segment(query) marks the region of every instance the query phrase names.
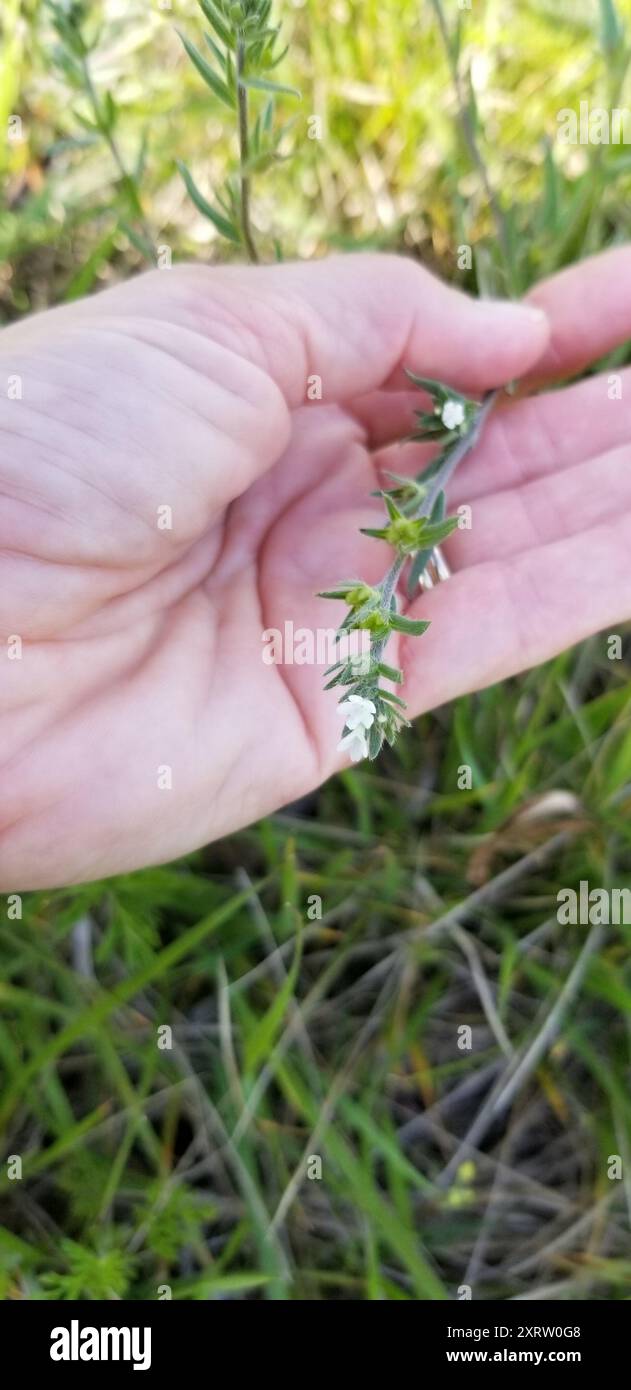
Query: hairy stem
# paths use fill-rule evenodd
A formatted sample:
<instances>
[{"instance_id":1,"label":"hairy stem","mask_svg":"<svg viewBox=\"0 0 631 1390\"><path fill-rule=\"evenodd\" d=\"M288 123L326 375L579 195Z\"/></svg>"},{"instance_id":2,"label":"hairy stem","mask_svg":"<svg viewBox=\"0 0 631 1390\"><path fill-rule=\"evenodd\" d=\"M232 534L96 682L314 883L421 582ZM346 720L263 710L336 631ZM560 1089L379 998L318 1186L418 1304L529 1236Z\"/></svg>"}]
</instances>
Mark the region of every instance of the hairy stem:
<instances>
[{"instance_id":1,"label":"hairy stem","mask_svg":"<svg viewBox=\"0 0 631 1390\"><path fill-rule=\"evenodd\" d=\"M497 399L499 391L492 391L485 398L468 430L446 456L441 467L432 480L427 492L419 506L410 515L415 519L430 516L439 493L445 488L461 462L476 444L484 424ZM381 591L384 607L388 609L399 578L406 562L406 556L398 554L378 587ZM373 649L373 655L377 662L381 659L389 638L389 633L376 643Z\"/></svg>"},{"instance_id":2,"label":"hairy stem","mask_svg":"<svg viewBox=\"0 0 631 1390\"><path fill-rule=\"evenodd\" d=\"M487 395L476 414L470 428L447 455L440 469L432 480L427 493L419 507L412 515L416 517L430 516L437 497L446 486L461 462L476 444L484 424L498 396L498 391L493 391Z\"/></svg>"}]
</instances>

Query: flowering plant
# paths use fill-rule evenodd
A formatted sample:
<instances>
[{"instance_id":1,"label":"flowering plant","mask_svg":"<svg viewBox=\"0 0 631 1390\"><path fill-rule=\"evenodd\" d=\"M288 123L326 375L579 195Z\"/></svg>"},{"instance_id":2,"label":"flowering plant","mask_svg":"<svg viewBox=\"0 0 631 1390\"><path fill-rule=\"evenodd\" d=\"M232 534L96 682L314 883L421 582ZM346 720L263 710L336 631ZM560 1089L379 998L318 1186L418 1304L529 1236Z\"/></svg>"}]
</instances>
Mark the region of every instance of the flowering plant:
<instances>
[{"instance_id":1,"label":"flowering plant","mask_svg":"<svg viewBox=\"0 0 631 1390\"><path fill-rule=\"evenodd\" d=\"M348 611L337 632L337 641L358 630L369 633L370 651L357 657L336 661L324 674L329 677L325 688L345 687L339 706L345 721L338 749L349 753L352 761L377 757L385 741L392 745L403 726L409 726L402 697L380 683L403 684L403 671L384 660L384 651L393 632L409 636L422 636L430 622L413 619L401 612L397 594L400 577L408 562L407 595L413 597L422 583L437 546L458 527L458 516L447 516L445 489L456 468L476 442L496 395L492 393L480 404L435 381L406 372L412 383L431 397L432 409L416 411L417 424L409 439L439 444L439 451L429 465L412 477L388 474L395 485L376 494L384 499L386 514L383 526L362 528L364 534L390 543L396 554L381 583L372 586L360 579L342 581L318 595L323 598L346 601Z\"/></svg>"}]
</instances>

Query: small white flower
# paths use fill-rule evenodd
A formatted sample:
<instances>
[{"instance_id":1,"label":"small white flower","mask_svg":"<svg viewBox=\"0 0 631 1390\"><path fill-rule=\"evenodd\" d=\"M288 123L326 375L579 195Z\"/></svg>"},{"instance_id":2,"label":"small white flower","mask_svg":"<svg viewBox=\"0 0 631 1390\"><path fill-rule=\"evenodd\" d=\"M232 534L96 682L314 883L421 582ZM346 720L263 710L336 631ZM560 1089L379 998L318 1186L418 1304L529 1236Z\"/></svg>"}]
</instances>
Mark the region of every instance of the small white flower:
<instances>
[{"instance_id":1,"label":"small white flower","mask_svg":"<svg viewBox=\"0 0 631 1390\"><path fill-rule=\"evenodd\" d=\"M350 730L368 730L374 722L376 707L372 701L364 697L356 695L351 695L338 705L338 709L344 716L346 727Z\"/></svg>"},{"instance_id":2,"label":"small white flower","mask_svg":"<svg viewBox=\"0 0 631 1390\"><path fill-rule=\"evenodd\" d=\"M358 762L368 756L368 746L366 740L364 729L358 728L344 735L337 746L338 751L348 752L353 763Z\"/></svg>"},{"instance_id":3,"label":"small white flower","mask_svg":"<svg viewBox=\"0 0 631 1390\"><path fill-rule=\"evenodd\" d=\"M447 400L444 405L442 411L442 421L447 430L453 430L461 426L465 420L465 410L462 403L454 400Z\"/></svg>"}]
</instances>

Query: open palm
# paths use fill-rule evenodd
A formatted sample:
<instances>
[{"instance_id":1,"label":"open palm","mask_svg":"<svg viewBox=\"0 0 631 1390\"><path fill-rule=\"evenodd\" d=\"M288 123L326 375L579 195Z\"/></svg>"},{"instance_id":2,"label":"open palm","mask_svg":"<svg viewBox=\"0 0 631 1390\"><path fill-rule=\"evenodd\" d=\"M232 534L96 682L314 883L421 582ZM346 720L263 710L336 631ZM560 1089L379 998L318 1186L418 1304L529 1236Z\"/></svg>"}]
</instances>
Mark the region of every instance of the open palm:
<instances>
[{"instance_id":1,"label":"open palm","mask_svg":"<svg viewBox=\"0 0 631 1390\"><path fill-rule=\"evenodd\" d=\"M552 344L545 318L516 307L471 302L398 257L360 256L254 270L187 267L152 273L85 301L26 320L0 335L0 379L10 383L0 407L0 631L7 645L0 669L0 887L6 890L70 883L163 861L237 828L317 785L340 764L338 695L323 692L321 667L262 661L265 629L328 627L339 615L314 593L348 575L378 580L388 565L388 550L357 533L381 508L370 495L383 469L417 470L423 451L390 442L406 433L417 398L405 389L404 364L475 394L535 370L541 379L573 371L628 336L631 320L617 291L621 272L630 278L627 252L613 252L542 285L536 295L552 321ZM631 615L629 405L608 397L607 377L596 377L561 392L508 402L492 417L482 443L456 479L450 501L472 503L473 529L456 533L448 548L453 578L415 600L411 610L433 621L426 636L401 643L406 697L412 715L543 660L593 631Z\"/></svg>"}]
</instances>

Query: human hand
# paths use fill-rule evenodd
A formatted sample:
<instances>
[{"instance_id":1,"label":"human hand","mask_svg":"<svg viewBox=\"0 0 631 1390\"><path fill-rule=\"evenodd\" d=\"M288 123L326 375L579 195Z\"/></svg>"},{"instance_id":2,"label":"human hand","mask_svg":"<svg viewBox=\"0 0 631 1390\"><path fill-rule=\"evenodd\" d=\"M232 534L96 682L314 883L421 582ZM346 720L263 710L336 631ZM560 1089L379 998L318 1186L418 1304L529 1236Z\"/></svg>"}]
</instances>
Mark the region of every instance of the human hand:
<instances>
[{"instance_id":1,"label":"human hand","mask_svg":"<svg viewBox=\"0 0 631 1390\"><path fill-rule=\"evenodd\" d=\"M616 252L568 273L536 292L555 322L553 345L546 355L547 321L520 308L469 301L405 259L366 256L256 269L186 267L148 274L101 295L24 321L0 334L0 380L20 378L23 398L0 403L0 633L22 637L22 658L2 660L0 687L0 888L23 889L86 880L170 859L253 820L314 787L340 765L337 694L322 691L321 667L263 663L262 631L286 624L313 630L331 625L331 608L314 593L349 574L377 580L386 566L381 546L358 533L379 507L369 496L382 467L419 467L419 448L388 443L406 432L417 397L404 389L403 364L474 394L527 373L539 359L544 375L571 369L629 334L610 284ZM497 412L449 498L473 502L473 529L456 534L448 546L453 578L417 599L410 610L433 620L426 636L401 643L411 715L545 659L590 632L630 614L631 575L624 544L624 511L631 503L624 459L630 412L623 402L609 402L602 377L537 400L513 401ZM307 380L321 376L323 401L306 401ZM172 529L161 529L164 508L171 508ZM596 578L584 584L585 555Z\"/></svg>"}]
</instances>

